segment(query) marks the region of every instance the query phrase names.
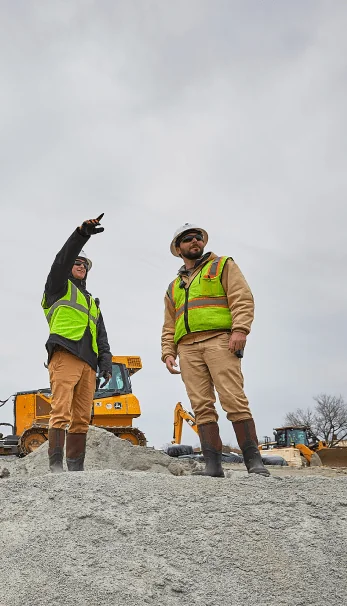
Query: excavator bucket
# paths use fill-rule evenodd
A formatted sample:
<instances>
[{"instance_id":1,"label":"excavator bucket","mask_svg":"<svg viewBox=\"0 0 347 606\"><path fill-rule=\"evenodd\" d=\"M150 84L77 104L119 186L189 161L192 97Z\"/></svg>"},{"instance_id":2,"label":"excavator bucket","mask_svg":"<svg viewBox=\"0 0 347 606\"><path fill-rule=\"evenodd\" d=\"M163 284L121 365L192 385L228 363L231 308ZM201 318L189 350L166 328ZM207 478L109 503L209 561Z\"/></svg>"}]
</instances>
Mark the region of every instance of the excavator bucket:
<instances>
[{"instance_id":1,"label":"excavator bucket","mask_svg":"<svg viewBox=\"0 0 347 606\"><path fill-rule=\"evenodd\" d=\"M323 466L332 467L347 467L347 447L340 447L336 447L319 449L316 454L318 455L321 461Z\"/></svg>"}]
</instances>

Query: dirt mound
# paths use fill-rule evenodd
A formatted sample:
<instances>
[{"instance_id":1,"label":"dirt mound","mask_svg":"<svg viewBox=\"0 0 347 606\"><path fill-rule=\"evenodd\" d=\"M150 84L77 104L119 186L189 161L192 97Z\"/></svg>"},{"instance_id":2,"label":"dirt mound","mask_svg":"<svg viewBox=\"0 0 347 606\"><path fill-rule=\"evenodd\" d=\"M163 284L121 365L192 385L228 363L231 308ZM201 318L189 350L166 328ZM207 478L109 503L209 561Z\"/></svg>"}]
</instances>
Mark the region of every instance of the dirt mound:
<instances>
[{"instance_id":1,"label":"dirt mound","mask_svg":"<svg viewBox=\"0 0 347 606\"><path fill-rule=\"evenodd\" d=\"M179 463L164 453L146 447L134 446L127 441L116 437L108 431L95 427L90 427L87 436L87 444L85 466L85 471L111 469L118 471L149 471L153 473L158 473L178 475L184 475L184 469ZM48 464L48 442L23 459L18 460L11 468L11 475L23 477L30 476L40 476L49 473Z\"/></svg>"}]
</instances>

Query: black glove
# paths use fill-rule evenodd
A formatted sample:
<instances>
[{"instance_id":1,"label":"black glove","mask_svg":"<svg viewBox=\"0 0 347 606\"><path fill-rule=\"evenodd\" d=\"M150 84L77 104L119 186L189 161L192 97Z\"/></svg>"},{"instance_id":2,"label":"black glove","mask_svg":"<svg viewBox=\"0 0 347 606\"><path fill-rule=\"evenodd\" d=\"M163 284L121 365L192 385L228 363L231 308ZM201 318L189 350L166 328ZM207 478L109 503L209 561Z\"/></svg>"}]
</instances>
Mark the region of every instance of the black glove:
<instances>
[{"instance_id":1,"label":"black glove","mask_svg":"<svg viewBox=\"0 0 347 606\"><path fill-rule=\"evenodd\" d=\"M103 213L95 219L88 220L84 221L80 227L78 229L79 233L84 236L90 236L104 231L104 227L97 228L97 226L101 224L100 223L101 220L104 215L104 213Z\"/></svg>"},{"instance_id":2,"label":"black glove","mask_svg":"<svg viewBox=\"0 0 347 606\"><path fill-rule=\"evenodd\" d=\"M108 371L104 370L99 372L97 380L97 391L100 387L100 389L104 388L111 378L113 374ZM101 379L104 379L104 381L100 386Z\"/></svg>"}]
</instances>

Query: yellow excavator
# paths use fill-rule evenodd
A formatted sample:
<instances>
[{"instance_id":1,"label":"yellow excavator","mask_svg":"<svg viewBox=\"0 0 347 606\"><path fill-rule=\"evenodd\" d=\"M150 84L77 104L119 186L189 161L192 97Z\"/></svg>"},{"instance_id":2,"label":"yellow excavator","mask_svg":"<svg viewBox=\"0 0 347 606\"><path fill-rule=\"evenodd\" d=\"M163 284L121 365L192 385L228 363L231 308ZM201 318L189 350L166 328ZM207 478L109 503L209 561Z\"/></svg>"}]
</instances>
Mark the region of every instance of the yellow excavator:
<instances>
[{"instance_id":1,"label":"yellow excavator","mask_svg":"<svg viewBox=\"0 0 347 606\"><path fill-rule=\"evenodd\" d=\"M198 434L197 424L196 424L194 415L183 408L181 402L178 402L175 407L174 412L174 430L172 444L180 445L182 437L183 421L185 420L192 429Z\"/></svg>"},{"instance_id":2,"label":"yellow excavator","mask_svg":"<svg viewBox=\"0 0 347 606\"><path fill-rule=\"evenodd\" d=\"M189 445L181 445L182 434L183 426L183 421L186 421L188 425L192 428L194 432L198 435L198 431L197 426L193 412L189 412L183 408L181 402L178 402L175 407L174 412L174 424L173 439L171 442L172 446L169 446L166 452L170 456L175 457L185 455L190 455L194 453L193 447Z\"/></svg>"},{"instance_id":3,"label":"yellow excavator","mask_svg":"<svg viewBox=\"0 0 347 606\"><path fill-rule=\"evenodd\" d=\"M113 356L112 361L112 376L110 380L102 389L98 388L95 392L91 420L90 424L107 430L121 438L129 440L132 444L146 446L146 436L138 429L132 426L133 420L141 415L140 403L132 392L131 377L142 368L141 358L137 356ZM34 391L19 392L13 395L14 413L14 424L0 423L0 426L11 426L12 434L6 436L0 435L0 455L6 455L15 454L19 456L25 456L37 448L48 439L48 424L51 405L51 394L50 389L41 389Z\"/></svg>"},{"instance_id":4,"label":"yellow excavator","mask_svg":"<svg viewBox=\"0 0 347 606\"><path fill-rule=\"evenodd\" d=\"M268 455L273 450L281 449L283 456L286 448L291 454L295 450L300 453L300 457L303 463L309 466L315 464L332 467L347 467L347 447L327 447L326 442L318 439L313 433L308 426L302 425L300 426L287 426L275 428L274 432L275 442L269 439L259 446L261 451L268 451Z\"/></svg>"}]
</instances>

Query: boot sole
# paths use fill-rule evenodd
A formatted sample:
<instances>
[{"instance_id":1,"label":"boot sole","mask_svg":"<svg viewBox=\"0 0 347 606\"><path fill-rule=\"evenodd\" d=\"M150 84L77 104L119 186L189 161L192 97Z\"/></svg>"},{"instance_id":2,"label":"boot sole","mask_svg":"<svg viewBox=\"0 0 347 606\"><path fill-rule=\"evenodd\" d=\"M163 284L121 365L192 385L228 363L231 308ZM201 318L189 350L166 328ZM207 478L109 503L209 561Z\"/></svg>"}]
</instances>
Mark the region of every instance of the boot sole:
<instances>
[{"instance_id":1,"label":"boot sole","mask_svg":"<svg viewBox=\"0 0 347 606\"><path fill-rule=\"evenodd\" d=\"M250 474L256 475L260 475L264 477L269 477L272 475L268 472L252 471L247 472Z\"/></svg>"},{"instance_id":2,"label":"boot sole","mask_svg":"<svg viewBox=\"0 0 347 606\"><path fill-rule=\"evenodd\" d=\"M202 471L203 472L193 472L192 475L197 476L214 477L225 478L225 474L224 473L219 475L213 475L206 473Z\"/></svg>"}]
</instances>

